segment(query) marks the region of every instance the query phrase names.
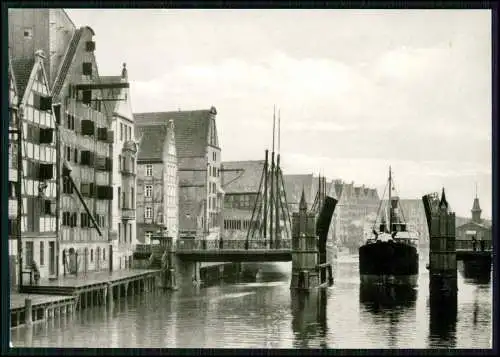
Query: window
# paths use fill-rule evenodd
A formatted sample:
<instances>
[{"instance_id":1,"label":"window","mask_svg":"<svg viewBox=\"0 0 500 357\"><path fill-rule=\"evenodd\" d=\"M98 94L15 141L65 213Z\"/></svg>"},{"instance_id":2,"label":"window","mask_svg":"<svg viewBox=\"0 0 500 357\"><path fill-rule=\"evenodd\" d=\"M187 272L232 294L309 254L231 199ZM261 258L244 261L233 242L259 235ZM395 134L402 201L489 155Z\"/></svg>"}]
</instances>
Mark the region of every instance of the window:
<instances>
[{"instance_id":1,"label":"window","mask_svg":"<svg viewBox=\"0 0 500 357\"><path fill-rule=\"evenodd\" d=\"M121 122L120 124L120 140L123 141L123 136L124 126Z\"/></svg>"},{"instance_id":2,"label":"window","mask_svg":"<svg viewBox=\"0 0 500 357\"><path fill-rule=\"evenodd\" d=\"M117 188L118 192L117 190L118 194L117 192L118 202L118 208L121 208L122 207L121 202L121 188L119 187Z\"/></svg>"},{"instance_id":3,"label":"window","mask_svg":"<svg viewBox=\"0 0 500 357\"><path fill-rule=\"evenodd\" d=\"M66 160L69 161L71 160L71 151L72 151L70 147L66 147Z\"/></svg>"},{"instance_id":4,"label":"window","mask_svg":"<svg viewBox=\"0 0 500 357\"><path fill-rule=\"evenodd\" d=\"M131 126L127 126L127 134L128 134L127 136L127 140L131 140L131 135L132 137L131 132Z\"/></svg>"},{"instance_id":5,"label":"window","mask_svg":"<svg viewBox=\"0 0 500 357\"><path fill-rule=\"evenodd\" d=\"M145 218L147 219L151 219L152 217L152 207L145 207Z\"/></svg>"},{"instance_id":6,"label":"window","mask_svg":"<svg viewBox=\"0 0 500 357\"><path fill-rule=\"evenodd\" d=\"M94 251L95 250L91 249L90 254L90 261L93 262L93 255Z\"/></svg>"},{"instance_id":7,"label":"window","mask_svg":"<svg viewBox=\"0 0 500 357\"><path fill-rule=\"evenodd\" d=\"M151 197L152 195L152 185L145 185L145 197Z\"/></svg>"},{"instance_id":8,"label":"window","mask_svg":"<svg viewBox=\"0 0 500 357\"><path fill-rule=\"evenodd\" d=\"M146 176L152 176L153 169L152 165L146 165Z\"/></svg>"},{"instance_id":9,"label":"window","mask_svg":"<svg viewBox=\"0 0 500 357\"><path fill-rule=\"evenodd\" d=\"M26 242L26 243L25 266L30 268L33 262L33 252L34 246L33 242Z\"/></svg>"},{"instance_id":10,"label":"window","mask_svg":"<svg viewBox=\"0 0 500 357\"><path fill-rule=\"evenodd\" d=\"M33 35L33 29L31 27L28 27L24 28L24 32L23 32L25 40L26 39L32 39Z\"/></svg>"},{"instance_id":11,"label":"window","mask_svg":"<svg viewBox=\"0 0 500 357\"><path fill-rule=\"evenodd\" d=\"M135 194L134 190L135 191L133 187L131 189L131 204L130 208L133 209L135 208Z\"/></svg>"},{"instance_id":12,"label":"window","mask_svg":"<svg viewBox=\"0 0 500 357\"><path fill-rule=\"evenodd\" d=\"M103 260L106 260L106 250L104 247L102 252L103 254Z\"/></svg>"},{"instance_id":13,"label":"window","mask_svg":"<svg viewBox=\"0 0 500 357\"><path fill-rule=\"evenodd\" d=\"M45 262L44 261L45 256L44 255L44 243L42 240L40 243L40 266L43 266Z\"/></svg>"}]
</instances>

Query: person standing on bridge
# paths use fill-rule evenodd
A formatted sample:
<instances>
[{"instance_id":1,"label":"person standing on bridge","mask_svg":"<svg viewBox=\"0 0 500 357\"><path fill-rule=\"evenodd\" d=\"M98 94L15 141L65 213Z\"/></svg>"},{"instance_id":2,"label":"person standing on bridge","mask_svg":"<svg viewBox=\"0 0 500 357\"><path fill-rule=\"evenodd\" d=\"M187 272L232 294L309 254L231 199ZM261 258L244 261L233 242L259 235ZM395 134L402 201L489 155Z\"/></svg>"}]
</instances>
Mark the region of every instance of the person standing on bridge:
<instances>
[{"instance_id":1,"label":"person standing on bridge","mask_svg":"<svg viewBox=\"0 0 500 357\"><path fill-rule=\"evenodd\" d=\"M476 251L476 247L477 243L476 236L474 236L473 235L472 240L473 251Z\"/></svg>"}]
</instances>

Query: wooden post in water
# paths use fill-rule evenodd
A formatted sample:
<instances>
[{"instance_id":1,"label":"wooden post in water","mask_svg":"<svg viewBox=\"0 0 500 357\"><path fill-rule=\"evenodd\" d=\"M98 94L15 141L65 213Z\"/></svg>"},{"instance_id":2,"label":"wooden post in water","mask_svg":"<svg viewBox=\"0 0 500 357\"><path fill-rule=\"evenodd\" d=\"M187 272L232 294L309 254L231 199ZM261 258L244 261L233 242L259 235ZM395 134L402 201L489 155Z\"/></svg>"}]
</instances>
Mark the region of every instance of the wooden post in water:
<instances>
[{"instance_id":1,"label":"wooden post in water","mask_svg":"<svg viewBox=\"0 0 500 357\"><path fill-rule=\"evenodd\" d=\"M427 195L423 197L424 206L426 213L430 236L429 265L429 289L431 301L440 300L443 298L456 298L457 294L457 266L455 240L455 213L449 211L443 187L441 199L439 203L434 198L434 205L431 197Z\"/></svg>"},{"instance_id":2,"label":"wooden post in water","mask_svg":"<svg viewBox=\"0 0 500 357\"><path fill-rule=\"evenodd\" d=\"M31 325L32 323L32 300L28 298L26 298L25 301L25 324L27 325Z\"/></svg>"},{"instance_id":3,"label":"wooden post in water","mask_svg":"<svg viewBox=\"0 0 500 357\"><path fill-rule=\"evenodd\" d=\"M299 208L299 213L294 213L292 220L292 268L291 289L312 289L319 286L319 273L317 269L317 260L318 256L317 243L317 238L315 234L315 213L307 213L307 206L305 200L305 195L303 190Z\"/></svg>"}]
</instances>

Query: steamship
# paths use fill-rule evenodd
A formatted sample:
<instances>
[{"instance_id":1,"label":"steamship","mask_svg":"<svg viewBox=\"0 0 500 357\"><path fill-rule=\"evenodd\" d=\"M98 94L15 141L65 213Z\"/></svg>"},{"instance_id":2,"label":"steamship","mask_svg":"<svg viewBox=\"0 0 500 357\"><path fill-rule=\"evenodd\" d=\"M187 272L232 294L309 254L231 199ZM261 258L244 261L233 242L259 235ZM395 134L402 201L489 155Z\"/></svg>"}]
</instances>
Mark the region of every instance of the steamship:
<instances>
[{"instance_id":1,"label":"steamship","mask_svg":"<svg viewBox=\"0 0 500 357\"><path fill-rule=\"evenodd\" d=\"M418 233L407 231L407 224L403 221L404 213L400 216L399 198L390 194L394 189L392 178L391 168L389 168L389 178L387 184L389 188L389 210L385 209L382 214L381 223L378 231L373 229L373 236L364 243L359 249L359 263L360 279L362 284L397 285L416 287L418 283L419 260L418 247ZM388 212L388 225L386 217Z\"/></svg>"}]
</instances>

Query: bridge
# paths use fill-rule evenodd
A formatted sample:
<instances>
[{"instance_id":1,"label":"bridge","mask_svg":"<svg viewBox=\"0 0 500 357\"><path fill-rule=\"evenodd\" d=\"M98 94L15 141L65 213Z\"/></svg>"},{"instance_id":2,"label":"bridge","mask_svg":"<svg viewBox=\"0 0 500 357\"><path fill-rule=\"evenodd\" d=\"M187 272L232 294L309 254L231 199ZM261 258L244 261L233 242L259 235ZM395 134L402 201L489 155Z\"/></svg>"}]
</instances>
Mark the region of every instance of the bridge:
<instances>
[{"instance_id":1,"label":"bridge","mask_svg":"<svg viewBox=\"0 0 500 357\"><path fill-rule=\"evenodd\" d=\"M492 253L492 240L477 241L474 245L474 243L471 239L463 240L458 240L458 238L455 242L456 257L457 261L461 260L463 261L482 260L491 259Z\"/></svg>"},{"instance_id":2,"label":"bridge","mask_svg":"<svg viewBox=\"0 0 500 357\"><path fill-rule=\"evenodd\" d=\"M177 239L175 246L175 253L178 258L183 261L210 262L284 262L292 260L291 240L279 240L272 242L269 240L249 240L248 243L244 240L211 240L189 239ZM159 247L155 249L155 245L148 245L140 244L136 246L136 252L144 256L148 256L157 249L164 249Z\"/></svg>"}]
</instances>

